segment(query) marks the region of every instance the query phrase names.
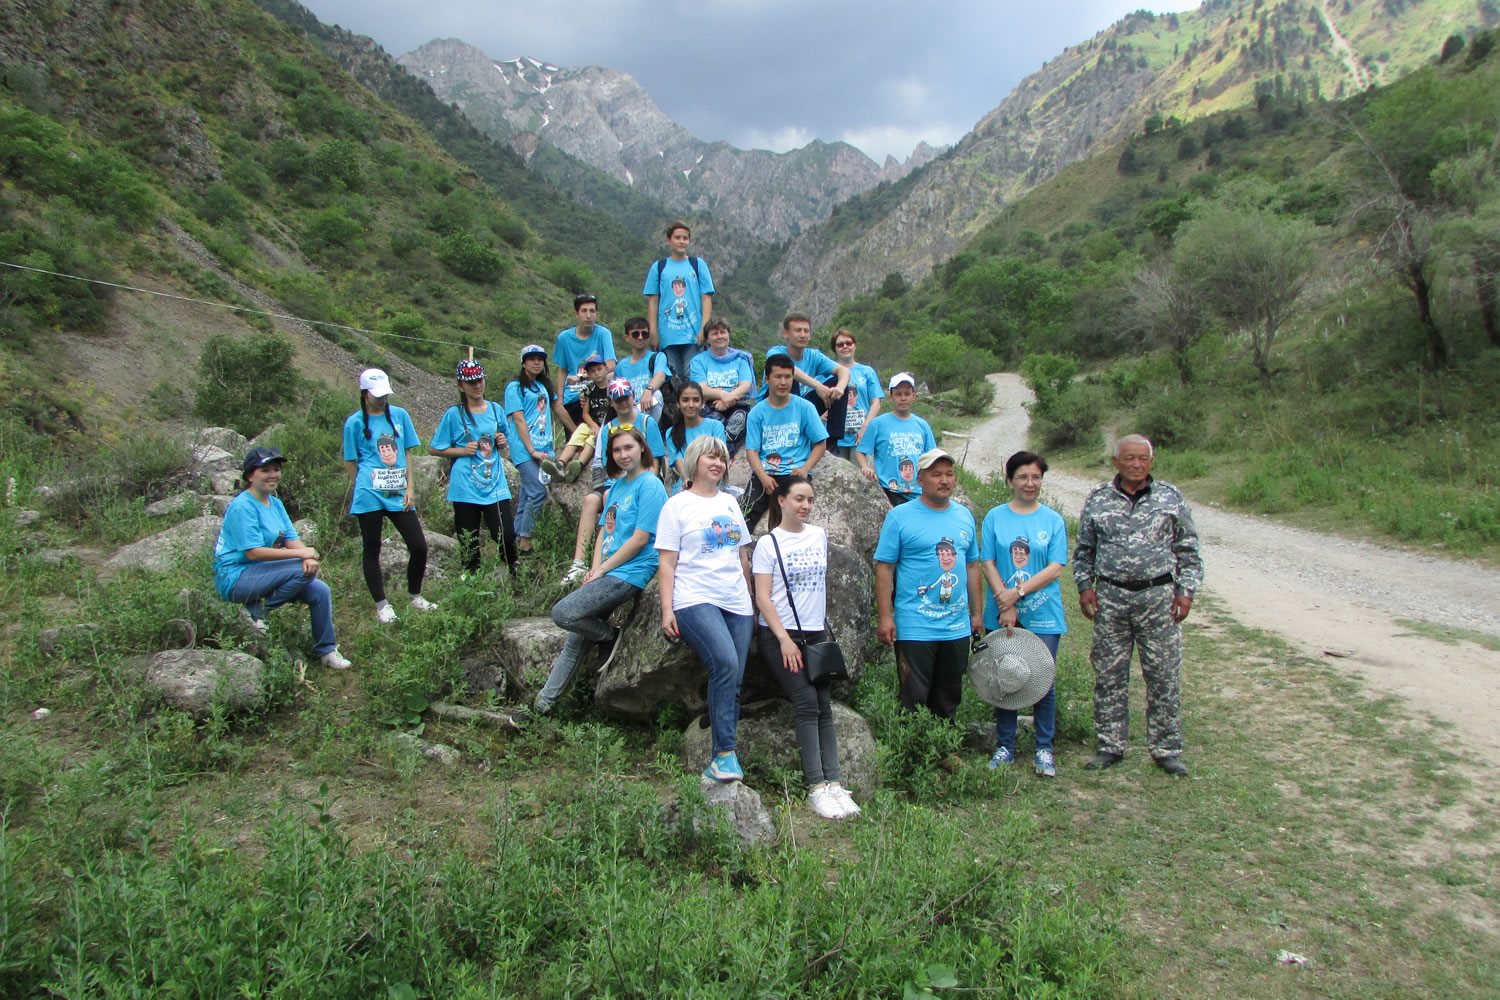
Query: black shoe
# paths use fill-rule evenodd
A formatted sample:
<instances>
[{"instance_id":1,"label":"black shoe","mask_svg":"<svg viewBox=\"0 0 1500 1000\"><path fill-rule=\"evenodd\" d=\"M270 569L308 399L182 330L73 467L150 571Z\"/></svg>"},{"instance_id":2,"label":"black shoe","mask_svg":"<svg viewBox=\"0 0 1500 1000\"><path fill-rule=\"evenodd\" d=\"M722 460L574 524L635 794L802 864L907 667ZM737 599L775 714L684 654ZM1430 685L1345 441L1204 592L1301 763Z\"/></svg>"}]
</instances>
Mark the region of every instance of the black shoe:
<instances>
[{"instance_id":1,"label":"black shoe","mask_svg":"<svg viewBox=\"0 0 1500 1000\"><path fill-rule=\"evenodd\" d=\"M524 708L520 708L507 716L508 724L513 728L518 729L524 729L534 722L536 717L531 710Z\"/></svg>"},{"instance_id":2,"label":"black shoe","mask_svg":"<svg viewBox=\"0 0 1500 1000\"><path fill-rule=\"evenodd\" d=\"M1156 765L1169 775L1176 777L1187 777L1189 772L1186 767L1177 756L1168 756L1153 758Z\"/></svg>"},{"instance_id":3,"label":"black shoe","mask_svg":"<svg viewBox=\"0 0 1500 1000\"><path fill-rule=\"evenodd\" d=\"M1084 770L1099 771L1107 769L1123 761L1123 755L1106 751L1099 751L1083 765Z\"/></svg>"}]
</instances>

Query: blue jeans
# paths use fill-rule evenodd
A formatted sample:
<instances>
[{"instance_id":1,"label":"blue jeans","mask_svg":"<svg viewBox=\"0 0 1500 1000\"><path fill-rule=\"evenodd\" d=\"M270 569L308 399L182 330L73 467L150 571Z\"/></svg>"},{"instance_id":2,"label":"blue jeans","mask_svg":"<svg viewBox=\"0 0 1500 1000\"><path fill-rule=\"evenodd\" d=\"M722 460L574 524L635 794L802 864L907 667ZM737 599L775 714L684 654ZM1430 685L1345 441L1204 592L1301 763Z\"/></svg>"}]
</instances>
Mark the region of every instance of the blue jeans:
<instances>
[{"instance_id":1,"label":"blue jeans","mask_svg":"<svg viewBox=\"0 0 1500 1000\"><path fill-rule=\"evenodd\" d=\"M550 611L554 623L569 633L564 646L554 662L546 682L535 702L537 709L544 713L550 710L571 685L591 643L607 642L614 636L614 629L608 624L607 617L615 608L638 595L641 588L612 576L605 576L589 582L557 602Z\"/></svg>"},{"instance_id":2,"label":"blue jeans","mask_svg":"<svg viewBox=\"0 0 1500 1000\"><path fill-rule=\"evenodd\" d=\"M517 537L529 539L532 535L535 520L547 498L547 491L538 478L540 467L537 460L532 459L515 464L521 483L520 495L515 518L515 532Z\"/></svg>"},{"instance_id":3,"label":"blue jeans","mask_svg":"<svg viewBox=\"0 0 1500 1000\"><path fill-rule=\"evenodd\" d=\"M1052 749L1056 726L1056 698L1055 683L1033 709L1036 749ZM1015 755L1018 711L996 708L996 746L1005 748ZM1033 633L1046 645L1055 663L1060 638L1060 634L1047 634Z\"/></svg>"},{"instance_id":4,"label":"blue jeans","mask_svg":"<svg viewBox=\"0 0 1500 1000\"><path fill-rule=\"evenodd\" d=\"M666 354L668 364L673 374L688 377L690 373L690 365L693 358L704 349L693 343L665 346L661 347L661 351Z\"/></svg>"},{"instance_id":5,"label":"blue jeans","mask_svg":"<svg viewBox=\"0 0 1500 1000\"><path fill-rule=\"evenodd\" d=\"M754 615L731 613L711 604L698 604L675 610L678 627L682 637L708 667L707 699L713 749L716 754L735 750L740 706L740 693L746 660L754 629Z\"/></svg>"},{"instance_id":6,"label":"blue jeans","mask_svg":"<svg viewBox=\"0 0 1500 1000\"><path fill-rule=\"evenodd\" d=\"M249 563L231 589L227 599L245 606L253 618L261 619L268 611L294 600L300 600L309 605L315 655L322 656L335 650L336 644L331 608L331 593L327 584L320 579L304 574L300 558Z\"/></svg>"}]
</instances>

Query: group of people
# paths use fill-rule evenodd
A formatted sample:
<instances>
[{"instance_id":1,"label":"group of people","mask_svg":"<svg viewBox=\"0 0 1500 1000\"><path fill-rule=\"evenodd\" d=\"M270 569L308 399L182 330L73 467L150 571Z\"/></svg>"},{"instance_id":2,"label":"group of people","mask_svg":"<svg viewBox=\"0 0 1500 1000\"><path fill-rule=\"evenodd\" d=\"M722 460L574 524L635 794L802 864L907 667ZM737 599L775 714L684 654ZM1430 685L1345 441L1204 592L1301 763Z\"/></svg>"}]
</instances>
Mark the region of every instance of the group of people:
<instances>
[{"instance_id":1,"label":"group of people","mask_svg":"<svg viewBox=\"0 0 1500 1000\"><path fill-rule=\"evenodd\" d=\"M688 255L689 227L675 222L667 234L671 254L647 270L647 315L625 321L630 356L619 361L593 295L574 298L575 325L559 333L552 352L529 343L498 404L487 398L485 367L469 358L456 365L457 400L439 420L428 450L451 461L447 492L466 570L480 566L482 526L512 570L532 546L532 532L550 481L590 477L565 586L578 586L554 605L551 618L569 635L534 703L510 716L517 727L551 711L571 685L593 644L615 642L609 615L660 577L661 629L670 642L685 641L705 664L713 751L704 778L733 782L744 775L735 754L740 688L752 640L791 702L810 806L829 819L855 815L859 808L841 785L828 677L813 677L804 650L827 639L827 534L810 520L815 498L809 474L829 449L853 461L890 501L875 553L879 639L895 647L902 705L954 718L972 645L987 632L1023 628L1039 636L1054 659L1066 626L1058 581L1068 556L1063 518L1039 501L1046 460L1026 450L1010 456L1004 472L1014 498L976 522L966 506L953 502L956 464L913 408L917 381L902 371L886 382L856 359L856 339L842 328L830 340L833 358L810 346L811 321L800 313L786 316L757 388L749 353L731 347L729 326L712 318L713 282L705 262ZM1105 769L1122 759L1127 735L1125 691L1132 644L1139 645L1147 679L1149 750L1165 771L1183 775L1177 690L1180 630L1202 572L1190 512L1175 488L1151 480L1151 445L1129 436L1115 449L1116 479L1097 488L1084 508L1074 566L1082 613L1095 621L1097 753L1085 767ZM336 646L328 587L318 577L318 553L301 541L276 493L285 459L276 448L256 447L244 457L243 490L229 506L214 554L219 595L244 606L254 629L264 632L267 611L295 599L311 607L316 656L335 670L351 666ZM392 403L390 378L377 368L359 375L360 407L344 424L344 462L350 476L349 512L359 522L365 580L381 624L398 620L385 592L380 556L386 520L406 544L408 605L419 612L437 607L421 595L428 548L415 507L407 454L423 444L407 411ZM1036 773L1054 776L1055 691L1034 705ZM1016 760L1017 711L999 708L992 768ZM729 467L742 447L752 472L745 491L728 486ZM517 469L521 496L512 498L500 458ZM769 512L769 532L756 542L752 532Z\"/></svg>"}]
</instances>

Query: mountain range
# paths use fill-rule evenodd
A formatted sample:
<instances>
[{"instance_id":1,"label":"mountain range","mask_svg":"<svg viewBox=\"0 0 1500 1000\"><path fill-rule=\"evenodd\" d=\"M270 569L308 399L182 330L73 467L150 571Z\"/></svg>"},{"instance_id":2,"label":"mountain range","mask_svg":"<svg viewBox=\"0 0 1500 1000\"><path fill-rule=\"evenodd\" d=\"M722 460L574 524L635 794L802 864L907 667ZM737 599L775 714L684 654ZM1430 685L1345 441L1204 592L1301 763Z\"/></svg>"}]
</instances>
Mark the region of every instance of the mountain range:
<instances>
[{"instance_id":1,"label":"mountain range","mask_svg":"<svg viewBox=\"0 0 1500 1000\"><path fill-rule=\"evenodd\" d=\"M786 153L739 149L726 142L702 140L668 117L631 75L603 66L561 67L525 55L499 61L461 40L447 39L431 41L397 60L492 137L507 142L529 160L543 143L572 155L655 200L674 213L714 220L780 241L829 216L833 206L884 181L897 180L941 152L922 142L903 163L888 156L883 166L849 143L816 141Z\"/></svg>"}]
</instances>

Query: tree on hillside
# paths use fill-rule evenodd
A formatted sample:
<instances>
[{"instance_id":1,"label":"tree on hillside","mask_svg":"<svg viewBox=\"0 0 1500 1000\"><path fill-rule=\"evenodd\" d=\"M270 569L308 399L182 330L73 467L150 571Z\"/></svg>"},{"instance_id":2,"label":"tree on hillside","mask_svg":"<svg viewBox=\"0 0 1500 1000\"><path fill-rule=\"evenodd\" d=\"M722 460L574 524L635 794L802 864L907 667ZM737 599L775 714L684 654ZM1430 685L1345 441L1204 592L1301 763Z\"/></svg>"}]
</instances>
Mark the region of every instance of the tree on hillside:
<instances>
[{"instance_id":1,"label":"tree on hillside","mask_svg":"<svg viewBox=\"0 0 1500 1000\"><path fill-rule=\"evenodd\" d=\"M1182 383L1186 385L1192 381L1190 351L1200 341L1211 325L1203 289L1181 268L1168 261L1158 261L1141 268L1132 281L1131 321L1133 326L1143 332L1149 341L1168 347Z\"/></svg>"},{"instance_id":2,"label":"tree on hillside","mask_svg":"<svg viewBox=\"0 0 1500 1000\"><path fill-rule=\"evenodd\" d=\"M1271 386L1271 353L1281 328L1294 315L1314 268L1314 227L1300 220L1280 218L1267 212L1241 212L1220 208L1186 224L1178 230L1173 253L1174 268L1192 285L1208 307L1233 328L1244 331L1251 339L1253 362L1267 391Z\"/></svg>"},{"instance_id":3,"label":"tree on hillside","mask_svg":"<svg viewBox=\"0 0 1500 1000\"><path fill-rule=\"evenodd\" d=\"M1433 172L1434 190L1453 204L1459 211L1438 222L1435 233L1439 245L1458 269L1468 271L1473 278L1481 322L1491 346L1500 348L1500 249L1500 173L1496 169L1500 154L1500 132L1486 146L1474 148L1465 155L1443 160Z\"/></svg>"}]
</instances>

